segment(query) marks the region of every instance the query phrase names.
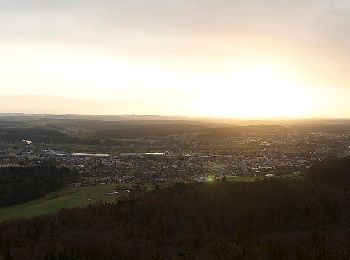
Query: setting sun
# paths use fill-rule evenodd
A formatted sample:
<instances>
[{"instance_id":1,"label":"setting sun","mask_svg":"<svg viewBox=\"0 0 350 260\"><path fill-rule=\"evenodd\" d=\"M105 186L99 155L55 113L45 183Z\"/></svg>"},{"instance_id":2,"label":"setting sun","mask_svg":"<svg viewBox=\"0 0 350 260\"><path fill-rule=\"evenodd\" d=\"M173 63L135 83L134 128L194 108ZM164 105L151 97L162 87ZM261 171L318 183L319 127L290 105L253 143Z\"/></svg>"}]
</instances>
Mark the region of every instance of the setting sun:
<instances>
[{"instance_id":1,"label":"setting sun","mask_svg":"<svg viewBox=\"0 0 350 260\"><path fill-rule=\"evenodd\" d=\"M313 105L312 96L307 88L296 84L284 74L277 70L266 67L253 67L237 70L229 75L225 75L218 78L213 78L203 87L202 94L195 105L196 113L218 117L260 118L291 117L305 117L309 116Z\"/></svg>"}]
</instances>

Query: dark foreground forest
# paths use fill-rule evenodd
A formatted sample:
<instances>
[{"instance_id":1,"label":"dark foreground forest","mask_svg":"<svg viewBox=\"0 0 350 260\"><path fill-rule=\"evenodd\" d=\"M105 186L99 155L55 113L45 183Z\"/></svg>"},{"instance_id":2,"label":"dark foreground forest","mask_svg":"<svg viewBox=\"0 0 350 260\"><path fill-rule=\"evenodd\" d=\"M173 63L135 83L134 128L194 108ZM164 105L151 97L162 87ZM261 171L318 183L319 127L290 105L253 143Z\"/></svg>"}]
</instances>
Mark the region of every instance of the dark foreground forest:
<instances>
[{"instance_id":1,"label":"dark foreground forest","mask_svg":"<svg viewBox=\"0 0 350 260\"><path fill-rule=\"evenodd\" d=\"M305 178L289 179L279 178L247 183L231 183L226 181L204 184L179 184L167 189L155 190L115 205L107 204L91 206L85 209L65 209L57 214L39 217L29 220L5 222L0 225L0 259L265 259L269 260L278 259L350 259L350 192L348 183L350 179L350 158L334 161L326 161L310 170Z\"/></svg>"}]
</instances>

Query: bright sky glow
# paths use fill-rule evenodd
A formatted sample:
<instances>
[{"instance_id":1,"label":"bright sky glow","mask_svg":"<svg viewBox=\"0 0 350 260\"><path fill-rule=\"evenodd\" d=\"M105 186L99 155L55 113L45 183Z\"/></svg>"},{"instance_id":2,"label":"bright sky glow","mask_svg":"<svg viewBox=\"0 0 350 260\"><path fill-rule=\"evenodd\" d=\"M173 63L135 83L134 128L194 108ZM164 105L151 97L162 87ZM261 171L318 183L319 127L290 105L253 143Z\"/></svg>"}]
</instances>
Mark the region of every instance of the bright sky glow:
<instances>
[{"instance_id":1,"label":"bright sky glow","mask_svg":"<svg viewBox=\"0 0 350 260\"><path fill-rule=\"evenodd\" d=\"M252 118L256 117L260 118L269 117L308 117L312 116L313 100L313 96L306 87L295 84L276 70L265 68L258 68L248 67L246 68L232 73L232 74L213 79L206 84L203 84L203 90L200 97L197 108L198 113L218 117L229 117ZM216 88L211 87L216 84Z\"/></svg>"},{"instance_id":2,"label":"bright sky glow","mask_svg":"<svg viewBox=\"0 0 350 260\"><path fill-rule=\"evenodd\" d=\"M96 114L149 114L254 118L313 117L350 117L350 108L347 104L350 99L350 55L349 51L350 37L346 32L350 25L350 2L345 0L299 1L281 0L251 1L166 0L99 1L95 0L59 1L26 0L0 1L0 112L69 113Z\"/></svg>"}]
</instances>

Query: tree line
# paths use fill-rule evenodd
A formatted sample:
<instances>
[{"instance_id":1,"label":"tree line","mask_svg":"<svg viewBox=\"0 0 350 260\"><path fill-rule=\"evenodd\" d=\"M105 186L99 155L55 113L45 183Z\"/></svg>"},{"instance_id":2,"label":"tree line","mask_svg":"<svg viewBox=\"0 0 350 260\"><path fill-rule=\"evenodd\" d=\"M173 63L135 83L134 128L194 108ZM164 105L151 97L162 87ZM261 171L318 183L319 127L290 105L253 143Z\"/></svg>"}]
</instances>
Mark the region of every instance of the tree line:
<instances>
[{"instance_id":1,"label":"tree line","mask_svg":"<svg viewBox=\"0 0 350 260\"><path fill-rule=\"evenodd\" d=\"M0 207L19 204L45 196L48 193L60 189L72 181L74 177L71 171L66 168L58 168L50 166L38 166L34 167L16 167L0 168Z\"/></svg>"}]
</instances>

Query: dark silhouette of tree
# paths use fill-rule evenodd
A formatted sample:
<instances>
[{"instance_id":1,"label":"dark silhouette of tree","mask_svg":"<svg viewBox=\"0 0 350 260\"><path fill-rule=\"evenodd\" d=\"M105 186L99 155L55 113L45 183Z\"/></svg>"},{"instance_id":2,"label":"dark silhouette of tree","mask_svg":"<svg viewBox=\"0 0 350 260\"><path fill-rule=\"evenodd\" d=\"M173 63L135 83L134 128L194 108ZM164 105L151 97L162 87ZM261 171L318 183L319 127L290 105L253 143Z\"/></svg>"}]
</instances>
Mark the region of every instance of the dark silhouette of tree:
<instances>
[{"instance_id":1,"label":"dark silhouette of tree","mask_svg":"<svg viewBox=\"0 0 350 260\"><path fill-rule=\"evenodd\" d=\"M92 205L86 208L65 209L56 214L38 217L30 220L19 220L0 223L0 259L247 259L268 260L281 259L285 260L304 259L326 260L339 259L350 259L350 235L348 231L350 215L350 202L347 198L347 191L329 178L317 180L324 168L318 165L309 172L311 180L301 179L272 178L250 183L235 183L219 181L208 184L178 184L166 189L157 189L142 193L137 197L114 204ZM332 166L331 169L343 169L343 161L340 161L341 166ZM329 174L337 172L326 170Z\"/></svg>"},{"instance_id":2,"label":"dark silhouette of tree","mask_svg":"<svg viewBox=\"0 0 350 260\"><path fill-rule=\"evenodd\" d=\"M55 191L62 188L67 184L72 182L75 177L71 171L65 168L58 168L50 166L42 166L40 167L20 167L0 168L0 207L3 206L18 204L45 196L47 193Z\"/></svg>"}]
</instances>

